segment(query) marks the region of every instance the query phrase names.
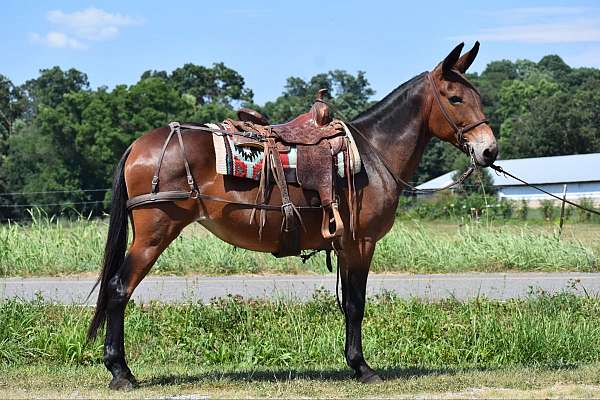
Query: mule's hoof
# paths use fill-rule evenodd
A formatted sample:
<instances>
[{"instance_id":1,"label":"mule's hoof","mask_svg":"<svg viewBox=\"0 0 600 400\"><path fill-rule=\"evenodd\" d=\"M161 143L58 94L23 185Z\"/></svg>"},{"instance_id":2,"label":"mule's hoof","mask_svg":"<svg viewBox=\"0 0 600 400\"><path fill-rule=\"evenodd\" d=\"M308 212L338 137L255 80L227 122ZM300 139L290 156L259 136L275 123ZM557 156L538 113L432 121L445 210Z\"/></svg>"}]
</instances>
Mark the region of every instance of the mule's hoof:
<instances>
[{"instance_id":1,"label":"mule's hoof","mask_svg":"<svg viewBox=\"0 0 600 400\"><path fill-rule=\"evenodd\" d=\"M116 377L112 379L109 385L109 388L113 390L128 391L133 389L135 384L135 380L132 375L132 377L128 379L123 377Z\"/></svg>"},{"instance_id":2,"label":"mule's hoof","mask_svg":"<svg viewBox=\"0 0 600 400\"><path fill-rule=\"evenodd\" d=\"M383 381L381 377L377 374L374 372L369 372L371 373L366 373L357 377L357 379L360 383L367 384L375 384L382 383Z\"/></svg>"}]
</instances>

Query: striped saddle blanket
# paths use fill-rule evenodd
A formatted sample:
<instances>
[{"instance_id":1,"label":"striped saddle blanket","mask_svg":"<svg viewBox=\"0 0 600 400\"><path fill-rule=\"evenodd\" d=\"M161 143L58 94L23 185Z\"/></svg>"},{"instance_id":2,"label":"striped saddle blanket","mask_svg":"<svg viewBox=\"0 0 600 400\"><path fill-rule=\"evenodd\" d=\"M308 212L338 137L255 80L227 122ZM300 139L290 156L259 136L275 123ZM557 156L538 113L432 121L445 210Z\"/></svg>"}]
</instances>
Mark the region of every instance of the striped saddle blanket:
<instances>
[{"instance_id":1,"label":"striped saddle blanket","mask_svg":"<svg viewBox=\"0 0 600 400\"><path fill-rule=\"evenodd\" d=\"M256 180L260 180L264 159L264 150L261 142L243 143L237 143L231 136L213 133L213 140L216 157L216 172L221 174ZM360 157L353 138L349 135L350 152L341 151L333 156L334 168L340 178L344 178L348 169L353 174L359 173L361 166ZM295 145L283 145L278 147L280 159L288 182L297 182L296 171L298 163L298 152ZM223 130L224 126L217 124L206 124L210 128ZM347 134L351 133L347 129Z\"/></svg>"}]
</instances>

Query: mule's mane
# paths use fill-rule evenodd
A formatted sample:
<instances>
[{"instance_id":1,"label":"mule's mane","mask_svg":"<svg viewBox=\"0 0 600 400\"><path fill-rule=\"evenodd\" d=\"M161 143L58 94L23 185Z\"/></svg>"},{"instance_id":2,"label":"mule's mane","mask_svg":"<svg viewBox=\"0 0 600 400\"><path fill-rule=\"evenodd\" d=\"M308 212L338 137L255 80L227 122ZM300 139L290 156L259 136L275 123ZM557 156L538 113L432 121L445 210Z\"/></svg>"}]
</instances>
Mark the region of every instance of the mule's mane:
<instances>
[{"instance_id":1,"label":"mule's mane","mask_svg":"<svg viewBox=\"0 0 600 400\"><path fill-rule=\"evenodd\" d=\"M359 114L352 122L355 124L369 123L371 119L375 118L383 113L389 112L390 107L395 107L403 104L409 99L413 97L421 86L420 84L423 80L427 73L428 72L424 72L403 83L383 98L364 111Z\"/></svg>"}]
</instances>

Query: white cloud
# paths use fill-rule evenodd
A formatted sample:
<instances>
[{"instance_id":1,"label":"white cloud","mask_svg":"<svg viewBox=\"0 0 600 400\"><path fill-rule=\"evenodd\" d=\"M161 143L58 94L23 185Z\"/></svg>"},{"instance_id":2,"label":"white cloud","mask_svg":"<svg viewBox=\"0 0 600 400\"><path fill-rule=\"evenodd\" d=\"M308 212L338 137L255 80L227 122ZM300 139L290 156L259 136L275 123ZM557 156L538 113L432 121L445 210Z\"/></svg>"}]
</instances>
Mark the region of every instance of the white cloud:
<instances>
[{"instance_id":1,"label":"white cloud","mask_svg":"<svg viewBox=\"0 0 600 400\"><path fill-rule=\"evenodd\" d=\"M108 40L113 39L118 35L121 28L133 25L141 24L143 20L118 13L112 14L103 10L91 7L87 9L70 13L66 13L60 10L54 10L47 13L47 20L56 25L80 38L90 40Z\"/></svg>"},{"instance_id":2,"label":"white cloud","mask_svg":"<svg viewBox=\"0 0 600 400\"><path fill-rule=\"evenodd\" d=\"M576 6L548 6L546 7L525 7L502 10L487 13L488 15L501 18L505 18L515 20L515 19L536 18L559 17L564 17L568 15L580 15L590 10L589 8Z\"/></svg>"},{"instance_id":3,"label":"white cloud","mask_svg":"<svg viewBox=\"0 0 600 400\"><path fill-rule=\"evenodd\" d=\"M498 22L502 21L506 24L496 27L481 29L479 32L462 36L449 37L453 40L483 40L501 42L539 43L569 43L600 42L600 18L596 10L582 7L530 7L528 8L517 8L499 11L494 14Z\"/></svg>"},{"instance_id":4,"label":"white cloud","mask_svg":"<svg viewBox=\"0 0 600 400\"><path fill-rule=\"evenodd\" d=\"M97 8L92 7L86 9L70 13L66 13L60 10L52 10L47 13L46 18L50 23L56 26L56 30L51 31L44 35L37 33L31 33L30 38L32 42L55 48L61 48L82 49L87 48L86 41L103 41L115 39L119 34L122 28L130 26L142 24L144 20L117 13L113 14Z\"/></svg>"},{"instance_id":5,"label":"white cloud","mask_svg":"<svg viewBox=\"0 0 600 400\"><path fill-rule=\"evenodd\" d=\"M452 40L483 40L501 42L544 43L568 43L591 42L600 42L600 22L593 23L586 21L579 23L575 22L521 25L517 25L486 29L482 30L478 33L465 36L455 37L451 37Z\"/></svg>"},{"instance_id":6,"label":"white cloud","mask_svg":"<svg viewBox=\"0 0 600 400\"><path fill-rule=\"evenodd\" d=\"M60 48L83 49L87 47L77 40L61 32L56 32L52 31L43 36L39 34L35 33L30 33L30 38L32 42L44 45L49 47L56 48Z\"/></svg>"}]
</instances>

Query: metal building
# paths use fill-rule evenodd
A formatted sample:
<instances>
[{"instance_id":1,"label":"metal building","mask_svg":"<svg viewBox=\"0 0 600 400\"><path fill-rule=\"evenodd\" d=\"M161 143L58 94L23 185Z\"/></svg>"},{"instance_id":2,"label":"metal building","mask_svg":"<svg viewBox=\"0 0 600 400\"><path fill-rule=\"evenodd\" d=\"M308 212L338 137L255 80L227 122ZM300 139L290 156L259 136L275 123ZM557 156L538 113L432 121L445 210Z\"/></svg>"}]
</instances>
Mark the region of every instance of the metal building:
<instances>
[{"instance_id":1,"label":"metal building","mask_svg":"<svg viewBox=\"0 0 600 400\"><path fill-rule=\"evenodd\" d=\"M545 190L558 196L562 196L564 185L567 185L567 199L577 201L586 198L593 200L596 204L600 203L600 153L532 158L505 160L499 160L495 163L506 170L530 183L535 184ZM543 200L552 198L513 179L496 174L493 170L489 170L499 197L514 200L525 200L534 205ZM423 189L433 189L442 187L451 182L456 171L452 171L422 184L417 187Z\"/></svg>"}]
</instances>

